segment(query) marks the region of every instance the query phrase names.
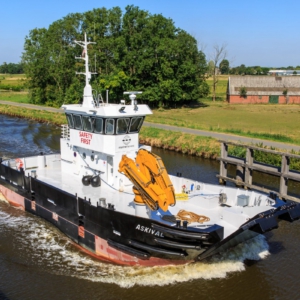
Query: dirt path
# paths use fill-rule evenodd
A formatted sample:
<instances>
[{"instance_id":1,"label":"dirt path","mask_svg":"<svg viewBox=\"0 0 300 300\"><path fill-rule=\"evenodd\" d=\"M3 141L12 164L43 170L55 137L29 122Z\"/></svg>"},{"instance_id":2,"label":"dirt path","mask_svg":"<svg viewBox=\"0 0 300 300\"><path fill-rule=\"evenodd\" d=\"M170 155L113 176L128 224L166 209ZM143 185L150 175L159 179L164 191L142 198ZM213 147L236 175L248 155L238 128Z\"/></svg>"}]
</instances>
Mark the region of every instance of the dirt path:
<instances>
[{"instance_id":1,"label":"dirt path","mask_svg":"<svg viewBox=\"0 0 300 300\"><path fill-rule=\"evenodd\" d=\"M210 131L198 130L186 128L160 124L154 123L144 122L144 126L159 128L166 130L177 131L195 135L205 136L214 138L220 140L239 142L250 144L259 144L263 143L263 145L270 146L283 150L292 151L290 150L300 151L300 146L272 141L246 137L229 134L213 132ZM58 109L50 107L34 105L30 104L12 102L8 101L0 100L0 104L12 105L16 106L23 107L30 109L43 110L61 113L65 112L61 109Z\"/></svg>"}]
</instances>

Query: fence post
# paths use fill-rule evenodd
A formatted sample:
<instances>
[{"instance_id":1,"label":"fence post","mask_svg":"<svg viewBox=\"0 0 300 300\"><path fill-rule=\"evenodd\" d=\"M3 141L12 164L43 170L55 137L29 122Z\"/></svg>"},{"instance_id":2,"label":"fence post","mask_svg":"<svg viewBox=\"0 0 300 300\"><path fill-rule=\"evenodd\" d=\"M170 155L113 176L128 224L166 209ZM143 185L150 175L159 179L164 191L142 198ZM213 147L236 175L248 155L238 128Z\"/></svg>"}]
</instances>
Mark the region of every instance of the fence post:
<instances>
[{"instance_id":1,"label":"fence post","mask_svg":"<svg viewBox=\"0 0 300 300\"><path fill-rule=\"evenodd\" d=\"M237 165L236 168L236 186L241 187L246 187L243 185L245 178L245 168L243 166Z\"/></svg>"},{"instance_id":2,"label":"fence post","mask_svg":"<svg viewBox=\"0 0 300 300\"><path fill-rule=\"evenodd\" d=\"M245 183L251 185L252 185L252 174L253 170L252 169L254 158L254 150L251 148L247 147L246 152L246 159L245 176ZM246 185L245 188L247 188Z\"/></svg>"},{"instance_id":3,"label":"fence post","mask_svg":"<svg viewBox=\"0 0 300 300\"><path fill-rule=\"evenodd\" d=\"M226 159L228 156L228 146L225 142L221 142L221 152L220 169L220 175L223 177L227 177L227 162L226 162L221 159ZM222 178L219 178L219 183L222 184L226 185L226 180Z\"/></svg>"},{"instance_id":4,"label":"fence post","mask_svg":"<svg viewBox=\"0 0 300 300\"><path fill-rule=\"evenodd\" d=\"M282 155L281 170L280 183L280 187L279 191L282 198L287 195L288 189L288 178L284 176L287 175L289 171L290 157L286 155Z\"/></svg>"}]
</instances>

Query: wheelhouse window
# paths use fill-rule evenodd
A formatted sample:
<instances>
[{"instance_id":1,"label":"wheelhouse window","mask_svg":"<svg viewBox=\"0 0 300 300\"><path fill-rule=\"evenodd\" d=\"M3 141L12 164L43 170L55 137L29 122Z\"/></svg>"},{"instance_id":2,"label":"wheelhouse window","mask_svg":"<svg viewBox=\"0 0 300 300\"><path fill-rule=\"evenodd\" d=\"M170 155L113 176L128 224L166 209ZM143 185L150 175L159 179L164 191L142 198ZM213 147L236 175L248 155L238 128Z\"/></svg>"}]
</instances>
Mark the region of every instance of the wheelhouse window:
<instances>
[{"instance_id":1,"label":"wheelhouse window","mask_svg":"<svg viewBox=\"0 0 300 300\"><path fill-rule=\"evenodd\" d=\"M143 121L143 117L134 117L136 118L132 118L129 130L130 133L139 132L140 129L142 125Z\"/></svg>"},{"instance_id":2,"label":"wheelhouse window","mask_svg":"<svg viewBox=\"0 0 300 300\"><path fill-rule=\"evenodd\" d=\"M79 115L73 115L74 124L74 128L77 129L81 130L82 128L81 116Z\"/></svg>"},{"instance_id":3,"label":"wheelhouse window","mask_svg":"<svg viewBox=\"0 0 300 300\"><path fill-rule=\"evenodd\" d=\"M122 118L117 120L117 132L115 133L120 134L125 134L127 132L130 121L130 119L128 118Z\"/></svg>"},{"instance_id":4,"label":"wheelhouse window","mask_svg":"<svg viewBox=\"0 0 300 300\"><path fill-rule=\"evenodd\" d=\"M108 134L114 134L114 123L115 123L114 119L107 119L105 123L105 133Z\"/></svg>"},{"instance_id":5,"label":"wheelhouse window","mask_svg":"<svg viewBox=\"0 0 300 300\"><path fill-rule=\"evenodd\" d=\"M66 114L66 116L69 128L74 128L74 124L72 115L70 114Z\"/></svg>"},{"instance_id":6,"label":"wheelhouse window","mask_svg":"<svg viewBox=\"0 0 300 300\"><path fill-rule=\"evenodd\" d=\"M98 133L102 133L103 131L103 119L101 118L91 118L93 126L93 132Z\"/></svg>"},{"instance_id":7,"label":"wheelhouse window","mask_svg":"<svg viewBox=\"0 0 300 300\"><path fill-rule=\"evenodd\" d=\"M83 130L90 132L92 132L92 121L90 116L82 116Z\"/></svg>"}]
</instances>

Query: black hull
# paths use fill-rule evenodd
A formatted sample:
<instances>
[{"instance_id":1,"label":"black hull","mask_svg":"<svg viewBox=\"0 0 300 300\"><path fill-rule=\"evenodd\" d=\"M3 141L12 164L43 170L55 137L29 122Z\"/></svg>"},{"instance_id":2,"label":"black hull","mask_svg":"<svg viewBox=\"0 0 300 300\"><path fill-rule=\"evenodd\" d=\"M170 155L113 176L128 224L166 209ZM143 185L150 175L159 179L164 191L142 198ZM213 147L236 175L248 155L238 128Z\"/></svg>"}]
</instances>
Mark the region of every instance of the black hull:
<instances>
[{"instance_id":1,"label":"black hull","mask_svg":"<svg viewBox=\"0 0 300 300\"><path fill-rule=\"evenodd\" d=\"M6 200L23 207L26 211L43 218L54 225L76 243L96 257L122 264L157 265L182 263L204 259L246 240L258 234L268 231L277 227L277 219L279 218L291 221L300 217L300 209L298 204L291 204L288 208L272 210L250 220L229 237L223 240L223 227L216 225L212 226L205 230L195 229L179 226L171 226L152 220L126 214L116 211L108 204L108 208L99 206L95 207L87 200L65 192L32 177L27 177L24 173L0 164L0 186L5 191L12 191L13 195L19 195L17 202L11 199Z\"/></svg>"}]
</instances>

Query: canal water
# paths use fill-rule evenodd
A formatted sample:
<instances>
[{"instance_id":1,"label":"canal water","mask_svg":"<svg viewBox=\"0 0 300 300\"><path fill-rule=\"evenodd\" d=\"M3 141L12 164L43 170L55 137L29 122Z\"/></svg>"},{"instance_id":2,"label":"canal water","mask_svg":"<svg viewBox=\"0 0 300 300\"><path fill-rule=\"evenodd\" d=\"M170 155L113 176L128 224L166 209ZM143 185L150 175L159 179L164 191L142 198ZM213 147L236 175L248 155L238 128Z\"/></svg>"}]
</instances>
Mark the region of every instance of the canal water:
<instances>
[{"instance_id":1,"label":"canal water","mask_svg":"<svg viewBox=\"0 0 300 300\"><path fill-rule=\"evenodd\" d=\"M65 236L54 227L41 219L19 210L0 200L0 299L132 299L156 299L300 299L300 247L300 221L292 223L281 223L279 229L250 241L208 261L183 266L153 267L122 267L98 261L79 251ZM15 157L34 154L41 152L48 153L59 151L60 128L48 125L0 115L0 157ZM218 183L217 177L219 166L217 162L183 155L158 149L153 150L161 156L169 172L175 174L180 171L183 176L211 183ZM266 178L255 177L258 182ZM272 180L266 184L272 186Z\"/></svg>"}]
</instances>

